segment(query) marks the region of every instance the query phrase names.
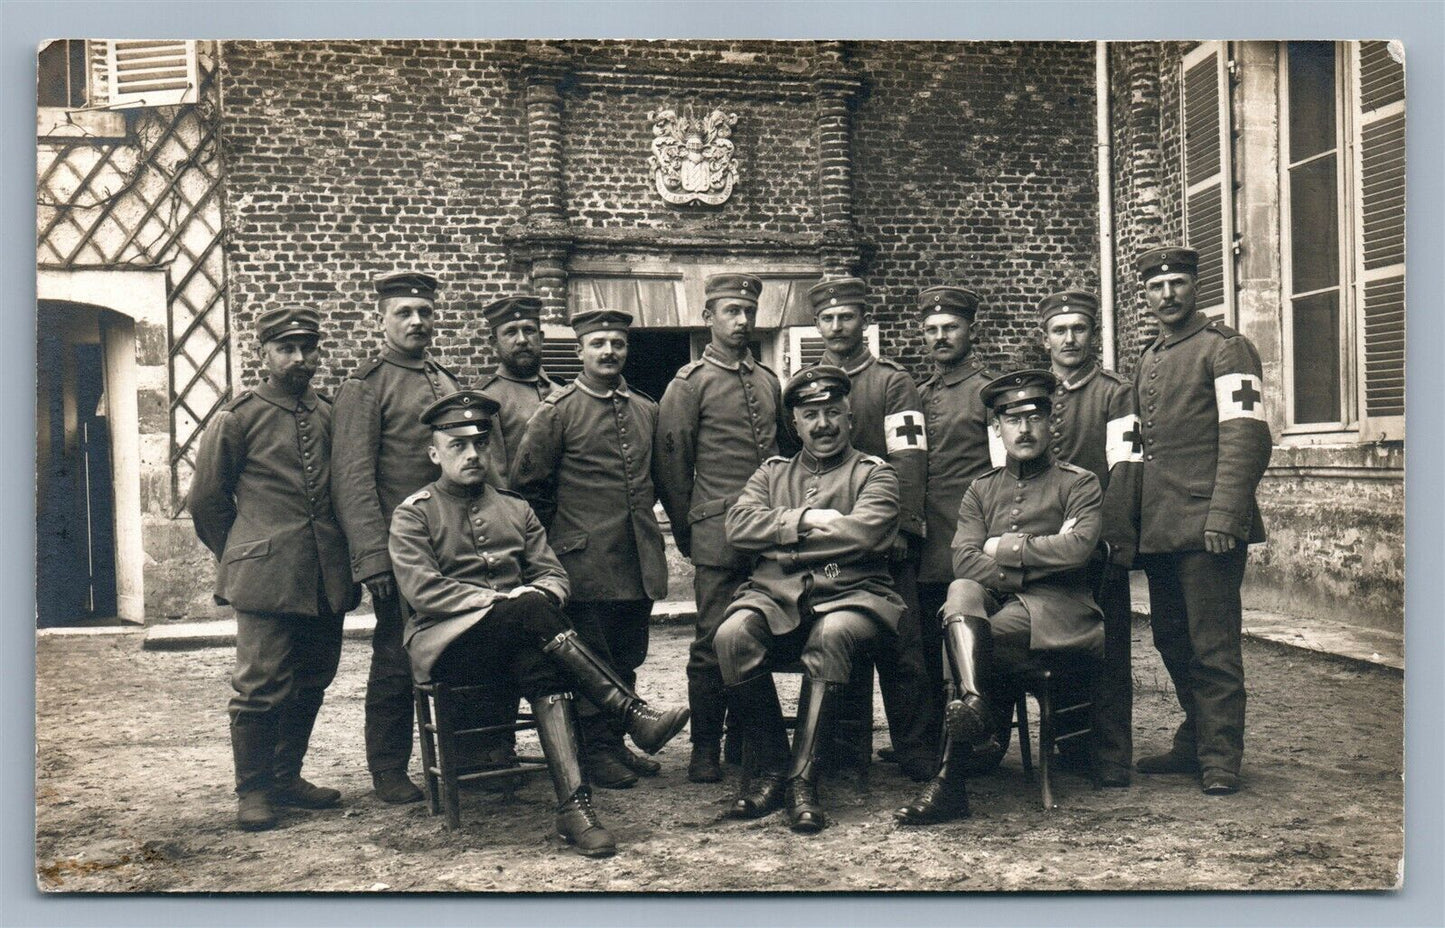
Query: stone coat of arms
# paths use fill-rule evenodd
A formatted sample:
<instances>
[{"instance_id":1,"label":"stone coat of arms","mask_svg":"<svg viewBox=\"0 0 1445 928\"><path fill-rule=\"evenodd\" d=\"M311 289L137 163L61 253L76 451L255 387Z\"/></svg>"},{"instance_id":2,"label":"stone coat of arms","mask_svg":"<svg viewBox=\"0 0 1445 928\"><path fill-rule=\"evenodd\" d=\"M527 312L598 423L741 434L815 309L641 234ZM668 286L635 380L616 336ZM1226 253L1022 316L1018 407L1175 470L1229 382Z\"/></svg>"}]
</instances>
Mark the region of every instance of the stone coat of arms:
<instances>
[{"instance_id":1,"label":"stone coat of arms","mask_svg":"<svg viewBox=\"0 0 1445 928\"><path fill-rule=\"evenodd\" d=\"M691 105L687 105L680 116L675 109L663 109L649 114L653 127L652 154L649 158L649 169L659 193L667 203L679 205L719 205L729 198L737 178L738 169L730 136L738 115L714 109L701 119L695 116Z\"/></svg>"}]
</instances>

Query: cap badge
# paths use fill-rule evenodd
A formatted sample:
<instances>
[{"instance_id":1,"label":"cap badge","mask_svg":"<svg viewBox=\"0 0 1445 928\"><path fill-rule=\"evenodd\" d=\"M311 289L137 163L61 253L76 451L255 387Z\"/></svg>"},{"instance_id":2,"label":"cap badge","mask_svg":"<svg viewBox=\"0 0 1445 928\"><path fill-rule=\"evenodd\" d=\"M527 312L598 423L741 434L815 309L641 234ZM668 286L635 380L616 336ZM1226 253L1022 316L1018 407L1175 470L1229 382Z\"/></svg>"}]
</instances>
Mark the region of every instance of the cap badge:
<instances>
[{"instance_id":1,"label":"cap badge","mask_svg":"<svg viewBox=\"0 0 1445 928\"><path fill-rule=\"evenodd\" d=\"M1161 264L1161 271L1168 271L1170 266L1166 263L1163 264Z\"/></svg>"},{"instance_id":2,"label":"cap badge","mask_svg":"<svg viewBox=\"0 0 1445 928\"><path fill-rule=\"evenodd\" d=\"M463 405L469 405L471 402L471 398L468 396L464 396L460 398L460 403Z\"/></svg>"},{"instance_id":3,"label":"cap badge","mask_svg":"<svg viewBox=\"0 0 1445 928\"><path fill-rule=\"evenodd\" d=\"M473 418L474 414L472 410L463 410L463 417L468 419Z\"/></svg>"}]
</instances>

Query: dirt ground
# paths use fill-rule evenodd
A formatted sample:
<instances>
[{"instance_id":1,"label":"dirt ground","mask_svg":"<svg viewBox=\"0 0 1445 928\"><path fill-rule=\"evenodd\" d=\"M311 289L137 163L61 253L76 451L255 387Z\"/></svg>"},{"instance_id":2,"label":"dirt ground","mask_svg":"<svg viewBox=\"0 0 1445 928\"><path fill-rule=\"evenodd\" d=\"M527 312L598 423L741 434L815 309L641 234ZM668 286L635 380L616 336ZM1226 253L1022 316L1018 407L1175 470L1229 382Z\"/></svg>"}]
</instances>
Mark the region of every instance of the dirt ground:
<instances>
[{"instance_id":1,"label":"dirt ground","mask_svg":"<svg viewBox=\"0 0 1445 928\"><path fill-rule=\"evenodd\" d=\"M230 651L147 652L137 635L45 638L38 641L37 881L50 891L598 891L919 890L1384 889L1397 883L1402 855L1402 685L1399 673L1251 641L1245 647L1250 703L1244 791L1231 798L1205 798L1190 777L1136 777L1131 789L1098 791L1068 773L1056 780L1057 810L1045 814L1013 748L999 772L970 782L973 818L933 828L899 829L889 814L918 789L890 765L875 762L867 784L825 779L823 794L833 825L817 837L794 835L779 814L748 824L719 819L734 784L696 785L685 781L685 740L659 754L665 772L627 791L597 791L600 814L622 847L612 860L587 861L548 836L553 795L545 777L533 777L512 799L469 790L463 797L463 829L451 834L422 804L390 807L371 797L362 748L362 706L369 643L349 639L308 756L307 777L344 791L342 808L319 812L290 811L274 831L250 834L235 830L226 716ZM1137 755L1166 748L1178 711L1145 627L1135 627ZM687 630L657 627L641 687L653 701L683 702ZM874 742L888 743L880 707Z\"/></svg>"}]
</instances>

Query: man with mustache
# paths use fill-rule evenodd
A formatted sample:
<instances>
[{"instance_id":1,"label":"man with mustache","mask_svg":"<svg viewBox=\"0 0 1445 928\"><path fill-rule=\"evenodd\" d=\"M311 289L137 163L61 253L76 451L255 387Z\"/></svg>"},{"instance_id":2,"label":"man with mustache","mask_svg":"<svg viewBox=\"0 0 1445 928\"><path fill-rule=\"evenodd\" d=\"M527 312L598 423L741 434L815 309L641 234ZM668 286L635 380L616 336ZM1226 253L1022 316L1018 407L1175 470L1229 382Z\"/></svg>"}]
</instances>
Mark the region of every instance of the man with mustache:
<instances>
[{"instance_id":1,"label":"man with mustache","mask_svg":"<svg viewBox=\"0 0 1445 928\"><path fill-rule=\"evenodd\" d=\"M199 444L188 504L197 535L218 559L215 598L236 610L236 664L229 712L238 805L238 826L245 830L270 829L276 822L274 804L322 809L340 801L340 791L313 785L300 776L312 729L341 655L343 614L357 604L360 589L352 582L345 539L332 510L329 476L332 429L332 405L309 387L319 363L320 314L308 307L278 307L262 312L256 324L264 380L224 404L205 431Z\"/></svg>"},{"instance_id":2,"label":"man with mustache","mask_svg":"<svg viewBox=\"0 0 1445 928\"><path fill-rule=\"evenodd\" d=\"M927 780L936 769L941 716L936 690L926 670L917 589L917 557L926 533L924 501L928 464L928 437L918 390L906 370L892 359L874 357L865 343L865 330L870 321L866 283L859 278L826 279L809 289L816 326L827 347L820 363L844 369L852 382L853 442L860 451L886 459L895 468L900 486L901 527L894 543L891 567L894 585L908 607L895 635L882 640L873 654L895 757L906 775L915 780ZM865 687L860 673L842 711L849 720L868 721L872 680Z\"/></svg>"},{"instance_id":3,"label":"man with mustache","mask_svg":"<svg viewBox=\"0 0 1445 928\"><path fill-rule=\"evenodd\" d=\"M948 704L946 745L942 767L914 802L894 812L903 825L931 824L970 815L965 782L974 750L991 742L1012 711L1013 700L1001 685L1006 676L1038 653L1078 651L1102 657L1104 636L1101 615L1091 596L1086 566L1100 538L1102 495L1097 478L1086 469L1051 458L1049 419L1056 379L1051 372L1031 370L1005 375L982 387L982 397L1006 451L1006 464L976 479L963 494L953 544L954 580L944 606L944 639L958 698Z\"/></svg>"},{"instance_id":4,"label":"man with mustache","mask_svg":"<svg viewBox=\"0 0 1445 928\"><path fill-rule=\"evenodd\" d=\"M437 400L418 419L431 433L426 452L440 470L439 478L406 498L394 511L388 546L399 587L412 609L404 636L410 671L418 682L438 681L456 685L497 685L521 693L530 702L558 801L554 822L558 835L587 857L615 854L616 844L592 808L589 785L578 763L578 736L572 708L574 689L601 708L649 754L658 751L686 725L687 710L655 710L619 682L607 662L583 643L562 610L570 590L567 576L549 547L539 518L520 496L490 485L487 447L499 405L484 393L463 390Z\"/></svg>"},{"instance_id":5,"label":"man with mustache","mask_svg":"<svg viewBox=\"0 0 1445 928\"><path fill-rule=\"evenodd\" d=\"M407 775L413 740L411 676L402 642L403 618L387 546L388 524L396 505L437 476L437 466L425 453L429 432L419 421L419 413L438 398L460 389L456 376L427 353L434 331L437 278L425 273L407 272L386 275L375 282L384 341L380 355L362 364L342 385L336 398L332 488L336 509L350 547L353 576L370 589L376 618L365 704L365 736L368 765L377 797L392 804L419 801L423 795Z\"/></svg>"},{"instance_id":6,"label":"man with mustache","mask_svg":"<svg viewBox=\"0 0 1445 928\"><path fill-rule=\"evenodd\" d=\"M1266 540L1254 493L1272 455L1272 440L1263 405L1261 361L1252 343L1245 336L1199 312L1196 305L1197 251L1172 246L1145 252L1137 261L1149 312L1159 321L1160 332L1141 354L1134 380L1142 422L1143 450L1139 563L1148 574L1154 642L1168 670L1185 717L1166 753L1140 758L1136 767L1142 774L1196 774L1206 795L1228 795L1239 791L1246 704L1241 645L1242 609L1240 595L1249 544Z\"/></svg>"},{"instance_id":7,"label":"man with mustache","mask_svg":"<svg viewBox=\"0 0 1445 928\"><path fill-rule=\"evenodd\" d=\"M485 306L482 311L490 330L490 340L498 359L497 369L477 386L501 405L491 444L497 478L505 483L509 478L510 467L529 420L542 401L559 387L543 368L543 336L540 321L543 302L535 296L522 294L503 297Z\"/></svg>"},{"instance_id":8,"label":"man with mustache","mask_svg":"<svg viewBox=\"0 0 1445 928\"><path fill-rule=\"evenodd\" d=\"M728 817L756 819L786 805L791 829L805 833L817 832L827 824L818 797L819 749L839 695L852 677L858 653L895 634L907 606L892 588L888 561L899 526L898 478L888 462L853 448L848 376L839 368L823 365L803 370L789 381L782 397L804 446L794 458L770 457L754 473L725 517L729 543L754 557L757 564L729 607L715 640L732 716L744 737L745 779ZM773 667L800 660L806 668L807 695L800 705L791 754L772 674Z\"/></svg>"},{"instance_id":9,"label":"man with mustache","mask_svg":"<svg viewBox=\"0 0 1445 928\"><path fill-rule=\"evenodd\" d=\"M1064 759L1089 768L1101 786L1115 788L1129 786L1132 763L1131 608L1128 573L1137 543L1137 501L1143 456L1133 385L1124 377L1098 365L1094 350L1099 301L1092 293L1068 289L1048 296L1039 305L1042 339L1057 379L1050 418L1049 440L1053 456L1085 468L1097 477L1104 492L1102 538L1109 543L1113 563L1094 560L1088 564L1090 588L1096 590L1105 625L1105 658L1093 689L1093 757L1082 741L1065 742Z\"/></svg>"},{"instance_id":10,"label":"man with mustache","mask_svg":"<svg viewBox=\"0 0 1445 928\"><path fill-rule=\"evenodd\" d=\"M657 403L630 388L621 374L628 352L629 313L603 308L579 313L572 320L582 364L581 376L543 400L527 425L511 466L511 486L531 504L547 530L549 542L569 577L573 596L565 611L574 628L614 670L629 693L636 686L637 670L646 658L653 601L665 598L668 578L662 534L654 512L653 439L658 417ZM610 789L634 786L638 775L656 776L661 765L626 748L622 731L589 705L578 708L583 720L584 760L593 781Z\"/></svg>"},{"instance_id":11,"label":"man with mustache","mask_svg":"<svg viewBox=\"0 0 1445 928\"><path fill-rule=\"evenodd\" d=\"M695 783L722 781L720 742L724 732L726 701L713 638L737 587L747 579L750 559L727 543L723 516L756 468L771 456L794 448L785 428L778 377L751 354L750 346L763 281L749 274L723 273L706 278L703 320L710 328L710 341L699 359L682 367L664 392L659 411L656 485L680 553L692 560L697 618L687 667L692 749L687 778Z\"/></svg>"}]
</instances>

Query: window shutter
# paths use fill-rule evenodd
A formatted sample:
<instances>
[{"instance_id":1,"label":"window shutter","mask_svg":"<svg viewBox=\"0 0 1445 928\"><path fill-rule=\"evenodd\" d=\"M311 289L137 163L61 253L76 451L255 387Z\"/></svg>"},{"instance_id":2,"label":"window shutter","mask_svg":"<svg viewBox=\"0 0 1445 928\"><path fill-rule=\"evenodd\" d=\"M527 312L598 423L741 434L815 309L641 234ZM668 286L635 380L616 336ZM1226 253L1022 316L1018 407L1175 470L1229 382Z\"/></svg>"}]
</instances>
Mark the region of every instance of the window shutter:
<instances>
[{"instance_id":1,"label":"window shutter","mask_svg":"<svg viewBox=\"0 0 1445 928\"><path fill-rule=\"evenodd\" d=\"M196 47L195 41L109 41L107 60L110 108L172 105L196 102L198 85Z\"/></svg>"},{"instance_id":2,"label":"window shutter","mask_svg":"<svg viewBox=\"0 0 1445 928\"><path fill-rule=\"evenodd\" d=\"M1235 324L1233 188L1229 80L1223 42L1207 42L1190 51L1184 58L1182 104L1185 243L1200 253L1196 287L1198 308L1210 317Z\"/></svg>"},{"instance_id":3,"label":"window shutter","mask_svg":"<svg viewBox=\"0 0 1445 928\"><path fill-rule=\"evenodd\" d=\"M814 326L793 326L787 328L787 352L784 356L781 375L785 381L794 374L806 367L820 363L826 345ZM880 337L878 324L874 323L867 326L865 330L865 342L875 356L879 353Z\"/></svg>"},{"instance_id":4,"label":"window shutter","mask_svg":"<svg viewBox=\"0 0 1445 928\"><path fill-rule=\"evenodd\" d=\"M1400 43L1367 41L1354 43L1356 128L1354 149L1357 218L1355 281L1361 362L1359 407L1361 441L1404 439L1405 385L1405 76Z\"/></svg>"},{"instance_id":5,"label":"window shutter","mask_svg":"<svg viewBox=\"0 0 1445 928\"><path fill-rule=\"evenodd\" d=\"M582 365L577 353L577 340L569 326L547 323L543 323L543 368L552 379L560 383L567 383L574 379L581 373Z\"/></svg>"}]
</instances>

